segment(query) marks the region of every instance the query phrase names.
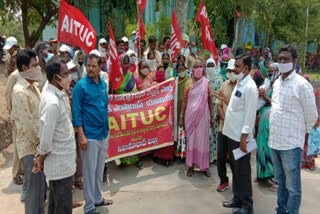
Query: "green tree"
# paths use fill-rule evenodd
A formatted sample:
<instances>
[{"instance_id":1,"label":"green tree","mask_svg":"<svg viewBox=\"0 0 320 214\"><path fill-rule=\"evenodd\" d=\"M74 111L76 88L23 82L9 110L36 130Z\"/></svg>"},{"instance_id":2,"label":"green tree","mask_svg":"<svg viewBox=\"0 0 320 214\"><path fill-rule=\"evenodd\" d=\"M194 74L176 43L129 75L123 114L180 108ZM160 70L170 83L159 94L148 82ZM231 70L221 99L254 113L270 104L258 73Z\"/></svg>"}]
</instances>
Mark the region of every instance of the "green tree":
<instances>
[{"instance_id":1,"label":"green tree","mask_svg":"<svg viewBox=\"0 0 320 214\"><path fill-rule=\"evenodd\" d=\"M320 18L320 2L317 0L288 0L284 1L270 0L260 0L256 10L257 18L257 30L260 32L264 32L265 36L265 45L270 45L270 41L279 40L288 43L294 44L297 48L299 58L299 62L302 66L303 64L306 52L306 46L309 41L319 43L320 35L320 26L319 22ZM309 29L306 35L306 28L307 12L308 2L309 4L309 22L308 27Z\"/></svg>"},{"instance_id":2,"label":"green tree","mask_svg":"<svg viewBox=\"0 0 320 214\"><path fill-rule=\"evenodd\" d=\"M21 14L22 26L24 39L25 43L25 47L30 47L30 48L34 47L37 41L41 38L43 30L48 24L52 24L54 20L56 20L58 13L58 3L54 0L45 0L47 1L39 0L31 0L33 1L25 0L3 0L3 7L0 8L0 12L1 20L3 24L9 21L15 20L19 21L20 14Z\"/></svg>"},{"instance_id":3,"label":"green tree","mask_svg":"<svg viewBox=\"0 0 320 214\"><path fill-rule=\"evenodd\" d=\"M229 0L225 1L215 0L204 0L207 10L213 33L213 38L218 46L224 43L230 46L235 42L235 47L237 47L241 44L239 44L240 35L242 35L245 28L245 21L251 20L255 10L255 5L257 4L257 0ZM195 14L197 13L201 0L195 0ZM238 10L241 14L241 20L236 16L235 10ZM236 36L236 24L239 19L239 23L238 36ZM197 23L197 27L192 29L197 29L201 26ZM239 40L234 41L236 37ZM190 32L188 33L192 34L195 32ZM197 35L199 36L198 29Z\"/></svg>"}]
</instances>

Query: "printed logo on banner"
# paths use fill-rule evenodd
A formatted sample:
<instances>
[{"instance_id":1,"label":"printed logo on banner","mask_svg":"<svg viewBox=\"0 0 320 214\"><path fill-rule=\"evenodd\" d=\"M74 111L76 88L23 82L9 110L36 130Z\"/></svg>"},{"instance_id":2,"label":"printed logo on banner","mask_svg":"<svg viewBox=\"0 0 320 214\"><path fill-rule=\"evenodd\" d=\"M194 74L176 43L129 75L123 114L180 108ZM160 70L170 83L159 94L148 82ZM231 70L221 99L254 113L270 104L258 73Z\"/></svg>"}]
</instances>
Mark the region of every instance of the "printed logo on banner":
<instances>
[{"instance_id":1,"label":"printed logo on banner","mask_svg":"<svg viewBox=\"0 0 320 214\"><path fill-rule=\"evenodd\" d=\"M173 78L143 91L137 93L117 95L109 95L109 121L110 133L108 153L109 161L116 159L141 153L159 148L165 147L169 145L173 145L174 140L173 136L174 122L174 101L176 86Z\"/></svg>"}]
</instances>

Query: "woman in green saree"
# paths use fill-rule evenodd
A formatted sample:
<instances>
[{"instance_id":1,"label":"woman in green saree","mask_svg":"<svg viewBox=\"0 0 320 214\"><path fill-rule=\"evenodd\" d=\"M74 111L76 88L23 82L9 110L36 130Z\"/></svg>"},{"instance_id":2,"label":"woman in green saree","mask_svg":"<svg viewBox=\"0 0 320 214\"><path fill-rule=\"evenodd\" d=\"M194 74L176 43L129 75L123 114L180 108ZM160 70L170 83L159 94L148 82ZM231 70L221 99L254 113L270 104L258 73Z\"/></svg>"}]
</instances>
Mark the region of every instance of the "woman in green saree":
<instances>
[{"instance_id":1,"label":"woman in green saree","mask_svg":"<svg viewBox=\"0 0 320 214\"><path fill-rule=\"evenodd\" d=\"M135 78L133 73L129 72L130 66L130 60L128 55L124 55L120 56L120 61L123 74L124 78L124 80L122 84L118 90L114 92L116 93L114 94L120 94L133 93L137 91L136 89L136 85ZM138 155L134 155L132 156L131 156L123 158L120 159L121 163L120 167L121 166L124 166L128 164L134 164L140 169L144 168L143 167L142 164Z\"/></svg>"},{"instance_id":2,"label":"woman in green saree","mask_svg":"<svg viewBox=\"0 0 320 214\"><path fill-rule=\"evenodd\" d=\"M271 108L271 101L273 89L273 84L280 74L277 68L276 64L269 63L266 67L268 70L268 79L263 86L259 88L259 96L265 100L265 104L260 110L258 115L259 119L258 131L257 140L257 152L256 156L257 164L256 163L257 171L257 177L255 180L255 182L271 180L274 184L276 182L273 180L274 174L274 169L273 164L271 158L271 150L268 145L269 135L269 120ZM274 185L269 189L274 192L277 190L276 184Z\"/></svg>"}]
</instances>

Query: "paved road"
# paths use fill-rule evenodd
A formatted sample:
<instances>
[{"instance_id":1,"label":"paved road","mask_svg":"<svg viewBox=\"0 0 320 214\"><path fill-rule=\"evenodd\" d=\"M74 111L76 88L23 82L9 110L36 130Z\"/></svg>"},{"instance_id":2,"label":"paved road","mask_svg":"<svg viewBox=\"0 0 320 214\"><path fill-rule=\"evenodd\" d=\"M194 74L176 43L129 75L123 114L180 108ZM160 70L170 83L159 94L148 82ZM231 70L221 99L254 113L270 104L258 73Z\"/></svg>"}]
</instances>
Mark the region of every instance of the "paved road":
<instances>
[{"instance_id":1,"label":"paved road","mask_svg":"<svg viewBox=\"0 0 320 214\"><path fill-rule=\"evenodd\" d=\"M150 160L145 160L145 168L140 171L134 166L129 166L123 169L111 164L108 176L108 182L103 185L104 196L114 200L114 205L110 207L99 209L102 213L127 214L147 214L151 213L156 214L187 214L191 213L210 214L225 214L232 213L230 209L223 208L220 201L231 199L232 195L230 190L223 193L219 193L215 190L218 183L218 179L215 165L211 167L212 178L208 178L200 173L195 173L193 177L189 178L185 176L186 167L182 164L175 164L171 167L165 167L157 165ZM23 204L19 200L21 188L11 183L11 147L0 154L0 213L13 214L19 214L24 212ZM303 199L300 214L318 213L320 209L320 168L314 171L302 170ZM269 214L274 213L276 194L268 191L268 184L259 184L253 183L254 197L254 208L256 214ZM81 191L76 190L74 198L78 200L83 200ZM255 176L255 158L253 155L251 159L252 167L252 176ZM73 213L78 214L83 213L83 208L77 208ZM316 160L319 167L320 161ZM231 176L230 169L227 173Z\"/></svg>"}]
</instances>

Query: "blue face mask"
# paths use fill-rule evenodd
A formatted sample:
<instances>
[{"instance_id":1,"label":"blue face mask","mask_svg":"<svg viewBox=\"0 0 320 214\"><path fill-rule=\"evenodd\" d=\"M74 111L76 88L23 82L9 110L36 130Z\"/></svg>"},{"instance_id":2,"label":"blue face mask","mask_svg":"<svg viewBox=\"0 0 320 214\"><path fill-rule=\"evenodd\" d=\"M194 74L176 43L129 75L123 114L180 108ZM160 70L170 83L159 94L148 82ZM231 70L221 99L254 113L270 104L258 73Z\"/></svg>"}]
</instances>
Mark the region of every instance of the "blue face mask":
<instances>
[{"instance_id":1,"label":"blue face mask","mask_svg":"<svg viewBox=\"0 0 320 214\"><path fill-rule=\"evenodd\" d=\"M132 37L132 41L135 41L136 37L134 34Z\"/></svg>"},{"instance_id":2,"label":"blue face mask","mask_svg":"<svg viewBox=\"0 0 320 214\"><path fill-rule=\"evenodd\" d=\"M197 47L193 47L192 49L191 47L191 52L193 53L197 53Z\"/></svg>"},{"instance_id":3,"label":"blue face mask","mask_svg":"<svg viewBox=\"0 0 320 214\"><path fill-rule=\"evenodd\" d=\"M55 55L51 53L47 53L47 57L45 58L44 59L46 63Z\"/></svg>"}]
</instances>

